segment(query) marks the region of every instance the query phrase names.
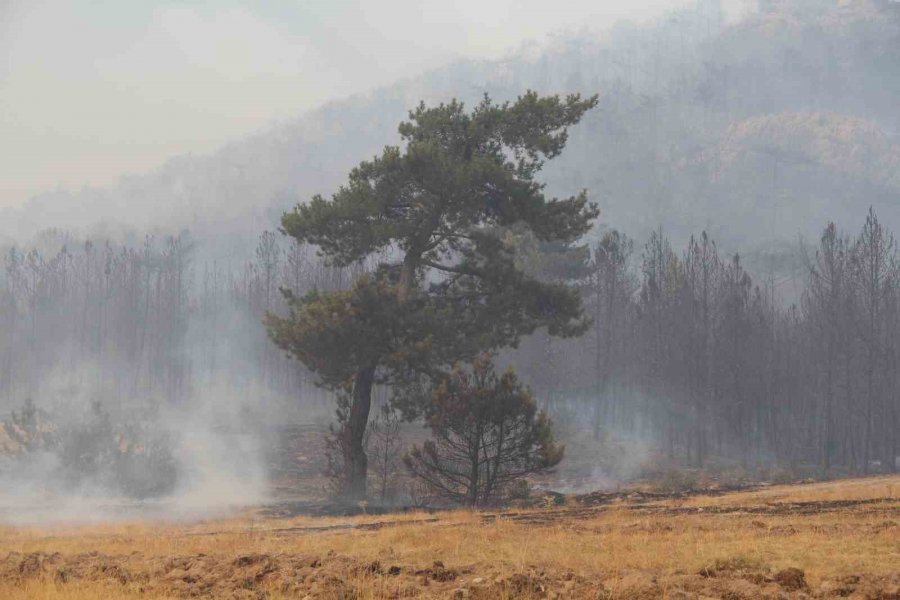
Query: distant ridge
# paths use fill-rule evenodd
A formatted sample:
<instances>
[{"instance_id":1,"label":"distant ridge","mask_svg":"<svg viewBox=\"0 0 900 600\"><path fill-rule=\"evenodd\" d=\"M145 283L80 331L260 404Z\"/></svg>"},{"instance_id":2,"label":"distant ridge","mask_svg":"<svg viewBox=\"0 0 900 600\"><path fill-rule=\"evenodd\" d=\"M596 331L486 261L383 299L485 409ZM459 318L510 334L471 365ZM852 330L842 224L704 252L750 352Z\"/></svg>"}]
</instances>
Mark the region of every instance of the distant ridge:
<instances>
[{"instance_id":1,"label":"distant ridge","mask_svg":"<svg viewBox=\"0 0 900 600\"><path fill-rule=\"evenodd\" d=\"M531 87L543 93L601 93L601 105L573 132L567 152L544 173L551 192L564 194L586 187L603 208L603 222L639 236L662 223L677 237L707 227L722 241L736 247L751 247L761 241L815 234L827 219L853 226L870 204L881 209L887 227L900 227L900 149L889 133L900 129L900 5L885 0L819 1L789 0L772 3L733 25L724 24L718 2L706 1L642 26L622 24L600 39L586 34L559 37L541 52L524 51L497 61L462 61L363 95L332 103L202 156L179 156L146 173L126 176L108 188L52 191L33 197L23 208L4 211L0 233L7 241L22 240L47 227L141 238L146 232L171 233L186 229L211 253L225 258L245 252L262 230L276 228L280 212L315 193L330 193L357 162L398 141L396 125L420 99L432 103L456 97L472 102L486 92L499 99L511 98ZM769 177L773 157L787 155L776 178Z\"/></svg>"}]
</instances>

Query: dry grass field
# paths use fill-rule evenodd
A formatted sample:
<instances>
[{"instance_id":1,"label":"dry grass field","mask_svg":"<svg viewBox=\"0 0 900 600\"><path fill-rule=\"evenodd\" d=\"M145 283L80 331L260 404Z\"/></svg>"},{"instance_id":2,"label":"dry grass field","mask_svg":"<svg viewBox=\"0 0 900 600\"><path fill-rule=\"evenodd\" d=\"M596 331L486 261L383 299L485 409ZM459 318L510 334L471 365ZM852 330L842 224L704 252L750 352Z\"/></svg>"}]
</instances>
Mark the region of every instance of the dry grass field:
<instances>
[{"instance_id":1,"label":"dry grass field","mask_svg":"<svg viewBox=\"0 0 900 600\"><path fill-rule=\"evenodd\" d=\"M315 598L338 599L413 598L729 598L900 598L900 477L894 476L765 488L722 495L679 498L586 496L560 505L495 512L458 511L336 518L310 517L273 518L254 512L201 522L121 522L110 525L0 526L0 599L81 600L91 598Z\"/></svg>"}]
</instances>

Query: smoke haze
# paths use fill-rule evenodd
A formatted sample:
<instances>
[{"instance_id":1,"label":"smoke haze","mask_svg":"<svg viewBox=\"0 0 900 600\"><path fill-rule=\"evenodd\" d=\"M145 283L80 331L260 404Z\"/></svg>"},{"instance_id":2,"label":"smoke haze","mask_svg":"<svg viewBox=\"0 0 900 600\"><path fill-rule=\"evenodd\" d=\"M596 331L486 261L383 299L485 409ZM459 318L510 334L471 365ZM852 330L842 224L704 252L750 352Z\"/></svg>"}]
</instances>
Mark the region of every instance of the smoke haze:
<instances>
[{"instance_id":1,"label":"smoke haze","mask_svg":"<svg viewBox=\"0 0 900 600\"><path fill-rule=\"evenodd\" d=\"M176 517L279 500L275 484L318 472L321 447L284 441L307 426L324 433L334 399L317 387L314 376L273 346L261 324L265 312L286 310L280 287L301 291L346 287L364 267L333 269L277 232L281 213L317 193L330 194L358 162L397 142L396 126L419 101L513 99L524 92L600 94L599 106L572 130L566 150L543 174L551 194L586 188L603 213L586 240L594 252L613 228L636 241L621 265L602 265L582 279L598 324L578 347L537 335L501 357L521 371L571 441L569 458L548 486L577 492L630 478L661 456L662 423L705 406L685 404L700 382L677 379L697 365L662 364L673 351L639 336L646 296L673 258L688 257L703 230L716 241L723 314L737 303L762 324L734 334L733 339L750 339L750 332L811 332L814 289L807 278L822 230L831 221L854 237L863 229L870 206L886 230L900 231L900 4L886 0L735 2L600 3L572 1L541 9L536 2L397 3L390 11L351 1L286 8L152 6L131 11L90 5L11 2L0 11L0 151L6 158L0 178L0 237L5 261L0 302L0 521L101 519L136 510ZM729 458L754 451L760 463L816 454L823 425L811 424L802 449L770 446L761 411L738 422L760 428L741 448L719 441ZM893 443L886 429L878 460L887 464ZM670 440L670 455L691 443L687 435ZM682 313L663 320L675 340ZM731 408L706 419L731 424ZM889 389L891 366L884 364L880 390ZM601 300L623 311L610 321ZM846 460L869 465L852 447ZM648 260L650 246L666 259ZM846 432L852 446L858 420Z\"/></svg>"}]
</instances>

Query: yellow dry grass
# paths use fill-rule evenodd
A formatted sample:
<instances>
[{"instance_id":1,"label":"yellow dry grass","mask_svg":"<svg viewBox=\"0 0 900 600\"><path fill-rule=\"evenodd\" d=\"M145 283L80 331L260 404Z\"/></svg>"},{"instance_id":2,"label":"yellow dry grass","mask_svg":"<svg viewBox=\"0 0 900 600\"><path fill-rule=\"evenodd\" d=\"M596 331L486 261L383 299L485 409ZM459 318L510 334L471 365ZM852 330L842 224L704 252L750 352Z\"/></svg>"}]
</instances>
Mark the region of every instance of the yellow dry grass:
<instances>
[{"instance_id":1,"label":"yellow dry grass","mask_svg":"<svg viewBox=\"0 0 900 600\"><path fill-rule=\"evenodd\" d=\"M889 498L900 499L900 476L875 476L863 478L827 481L801 484L776 485L749 492L738 492L719 497L699 496L688 501L692 505L743 505L779 502L786 503L845 500L855 500Z\"/></svg>"},{"instance_id":2,"label":"yellow dry grass","mask_svg":"<svg viewBox=\"0 0 900 600\"><path fill-rule=\"evenodd\" d=\"M593 508L574 507L508 512L486 520L483 514L468 511L341 518L260 519L251 514L204 522L132 522L108 524L0 527L0 559L10 553L60 553L64 556L93 552L111 556L139 555L143 560L168 556L210 555L232 557L251 554L341 556L361 565L377 560L384 565L401 565L409 569L425 568L437 560L464 573L449 589L478 577L489 581L515 573L546 571L573 574L615 588L615 582L633 572L696 573L720 561L737 561L774 571L792 566L803 570L812 589L826 579L862 573L878 575L900 573L900 476L764 488L758 491L676 501L666 500L639 509L625 504ZM46 577L24 580L0 579L0 598L18 599L81 600L88 598L168 598L166 590L147 591L98 578L62 583ZM385 578L373 578L347 571L357 598L391 597L395 592L378 591ZM778 508L783 503L880 499L882 501L804 512ZM380 528L319 530L326 525L362 525L382 522ZM266 591L272 599L283 596L274 586ZM732 511L714 514L715 507L729 507ZM424 598L438 590L421 589Z\"/></svg>"}]
</instances>

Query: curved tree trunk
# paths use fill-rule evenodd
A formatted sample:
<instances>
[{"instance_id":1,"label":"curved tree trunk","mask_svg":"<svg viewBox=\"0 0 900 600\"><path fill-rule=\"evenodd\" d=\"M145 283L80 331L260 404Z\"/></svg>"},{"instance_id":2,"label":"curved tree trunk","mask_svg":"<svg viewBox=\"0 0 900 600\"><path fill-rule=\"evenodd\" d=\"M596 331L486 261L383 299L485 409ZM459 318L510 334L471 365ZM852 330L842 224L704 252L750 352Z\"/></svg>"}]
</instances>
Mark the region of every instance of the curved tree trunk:
<instances>
[{"instance_id":1,"label":"curved tree trunk","mask_svg":"<svg viewBox=\"0 0 900 600\"><path fill-rule=\"evenodd\" d=\"M348 421L345 425L345 434L343 442L343 451L346 482L344 494L348 501L357 502L365 500L367 496L367 469L368 463L364 445L365 439L365 434L371 406L371 399L375 370L375 366L368 366L358 371L355 377Z\"/></svg>"},{"instance_id":2,"label":"curved tree trunk","mask_svg":"<svg viewBox=\"0 0 900 600\"><path fill-rule=\"evenodd\" d=\"M371 406L372 391L377 364L361 368L355 376L349 416L344 430L343 448L345 475L344 497L349 502L359 502L367 499L367 478L368 460L365 447L365 437ZM398 303L406 302L415 284L415 272L419 254L410 250L404 260L397 289Z\"/></svg>"}]
</instances>

